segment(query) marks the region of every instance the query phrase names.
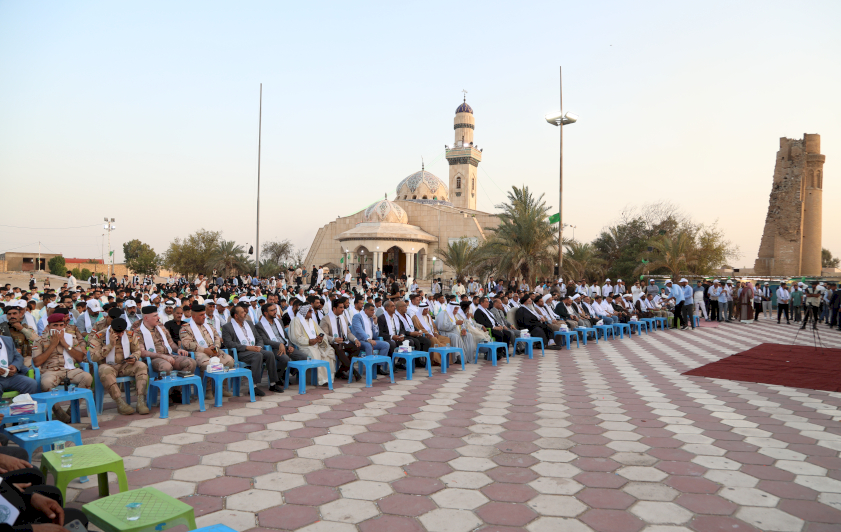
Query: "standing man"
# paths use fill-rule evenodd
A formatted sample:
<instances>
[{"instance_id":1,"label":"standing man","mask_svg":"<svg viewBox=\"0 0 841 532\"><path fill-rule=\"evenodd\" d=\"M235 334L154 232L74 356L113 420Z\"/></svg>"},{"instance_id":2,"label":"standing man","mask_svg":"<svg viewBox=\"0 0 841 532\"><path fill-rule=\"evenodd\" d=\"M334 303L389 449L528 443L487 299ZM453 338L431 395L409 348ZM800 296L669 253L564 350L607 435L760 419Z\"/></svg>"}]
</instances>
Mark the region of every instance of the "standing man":
<instances>
[{"instance_id":1,"label":"standing man","mask_svg":"<svg viewBox=\"0 0 841 532\"><path fill-rule=\"evenodd\" d=\"M769 282L764 282L764 286L761 290L762 300L762 314L765 319L772 319L772 314L771 303L772 305L771 295L772 295Z\"/></svg>"},{"instance_id":2,"label":"standing man","mask_svg":"<svg viewBox=\"0 0 841 532\"><path fill-rule=\"evenodd\" d=\"M680 286L683 293L684 303L682 311L683 323L683 329L687 329L687 321L691 326L691 330L695 330L694 320L693 318L695 306L694 301L694 290L689 284L687 278L682 278L679 282Z\"/></svg>"},{"instance_id":3,"label":"standing man","mask_svg":"<svg viewBox=\"0 0 841 532\"><path fill-rule=\"evenodd\" d=\"M679 328L678 322L683 319L684 296L683 290L677 290L673 288L673 284L671 280L666 280L666 290L670 295L669 297L674 299L675 303L674 314L674 328ZM684 330L689 326L684 322L680 328Z\"/></svg>"},{"instance_id":4,"label":"standing man","mask_svg":"<svg viewBox=\"0 0 841 532\"><path fill-rule=\"evenodd\" d=\"M706 291L702 281L700 279L693 289L692 300L694 304L694 311L699 317L703 314L705 321L710 321L707 312L705 302L705 295ZM694 324L694 318L693 320L693 326Z\"/></svg>"},{"instance_id":5,"label":"standing man","mask_svg":"<svg viewBox=\"0 0 841 532\"><path fill-rule=\"evenodd\" d=\"M77 287L77 280L70 270L69 272L69 269L66 273L67 279L67 286L68 290L73 291L75 291Z\"/></svg>"},{"instance_id":6,"label":"standing man","mask_svg":"<svg viewBox=\"0 0 841 532\"><path fill-rule=\"evenodd\" d=\"M781 316L784 312L788 324L790 324L789 315L789 305L791 300L791 296L786 282L782 282L776 293L777 297L778 313L778 324L781 323Z\"/></svg>"},{"instance_id":7,"label":"standing man","mask_svg":"<svg viewBox=\"0 0 841 532\"><path fill-rule=\"evenodd\" d=\"M810 315L813 319L813 329L817 329L817 325L819 317L819 311L821 300L821 294L818 288L818 281L812 281L812 286L805 288L804 292L805 302L805 312L801 329L805 329L809 321Z\"/></svg>"}]
</instances>

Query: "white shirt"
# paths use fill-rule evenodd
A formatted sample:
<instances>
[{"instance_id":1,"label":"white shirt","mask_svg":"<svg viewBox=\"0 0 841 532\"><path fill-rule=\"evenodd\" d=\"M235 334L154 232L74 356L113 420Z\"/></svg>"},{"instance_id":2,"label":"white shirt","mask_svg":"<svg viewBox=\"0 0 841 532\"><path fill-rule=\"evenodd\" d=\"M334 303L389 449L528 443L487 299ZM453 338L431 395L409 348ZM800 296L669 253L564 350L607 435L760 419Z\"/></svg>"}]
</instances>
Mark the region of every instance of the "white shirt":
<instances>
[{"instance_id":1,"label":"white shirt","mask_svg":"<svg viewBox=\"0 0 841 532\"><path fill-rule=\"evenodd\" d=\"M786 304L790 301L791 297L790 292L786 289L782 287L779 287L776 293L777 297L778 303Z\"/></svg>"}]
</instances>

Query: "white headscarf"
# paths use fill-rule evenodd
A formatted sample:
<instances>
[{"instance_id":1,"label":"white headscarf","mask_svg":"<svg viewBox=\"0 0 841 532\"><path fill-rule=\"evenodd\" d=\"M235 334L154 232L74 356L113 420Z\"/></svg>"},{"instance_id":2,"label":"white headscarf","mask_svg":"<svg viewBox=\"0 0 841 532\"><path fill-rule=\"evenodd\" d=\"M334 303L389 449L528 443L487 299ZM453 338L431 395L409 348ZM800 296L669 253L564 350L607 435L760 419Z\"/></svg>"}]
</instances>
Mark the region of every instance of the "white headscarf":
<instances>
[{"instance_id":1,"label":"white headscarf","mask_svg":"<svg viewBox=\"0 0 841 532\"><path fill-rule=\"evenodd\" d=\"M299 310L296 317L300 322L304 328L307 334L310 339L316 339L315 327L313 322L311 318L308 320L306 316L312 309L311 305L303 305Z\"/></svg>"},{"instance_id":2,"label":"white headscarf","mask_svg":"<svg viewBox=\"0 0 841 532\"><path fill-rule=\"evenodd\" d=\"M124 332L121 337L121 345L123 350L124 358L130 355L131 352L127 334ZM114 345L106 356L106 364L112 364L116 363L115 360L115 347ZM105 330L106 346L110 344L110 339L111 325Z\"/></svg>"},{"instance_id":3,"label":"white headscarf","mask_svg":"<svg viewBox=\"0 0 841 532\"><path fill-rule=\"evenodd\" d=\"M155 352L154 340L149 329L145 325L145 323L141 323L140 330L143 336L144 340L144 344L147 351ZM162 342L166 348L167 354L172 354L172 350L167 341L163 330L159 325L155 327L157 331L161 336Z\"/></svg>"}]
</instances>

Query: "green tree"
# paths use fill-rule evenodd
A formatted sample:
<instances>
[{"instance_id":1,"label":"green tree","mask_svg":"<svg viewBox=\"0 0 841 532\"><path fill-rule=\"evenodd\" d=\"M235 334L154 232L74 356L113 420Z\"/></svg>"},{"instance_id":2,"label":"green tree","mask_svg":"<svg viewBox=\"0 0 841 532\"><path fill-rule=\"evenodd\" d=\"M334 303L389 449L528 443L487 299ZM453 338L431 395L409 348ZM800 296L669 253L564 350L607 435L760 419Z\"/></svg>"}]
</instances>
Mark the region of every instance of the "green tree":
<instances>
[{"instance_id":1,"label":"green tree","mask_svg":"<svg viewBox=\"0 0 841 532\"><path fill-rule=\"evenodd\" d=\"M696 248L693 236L686 232L681 232L673 237L666 235L654 238L650 243L654 251L653 260L646 264L641 264L635 273L640 274L645 270L652 272L662 269L666 271L673 277L679 278L683 272L688 271L689 267L695 265L697 261Z\"/></svg>"},{"instance_id":2,"label":"green tree","mask_svg":"<svg viewBox=\"0 0 841 532\"><path fill-rule=\"evenodd\" d=\"M213 268L209 268L211 258L216 250L221 239L221 232L201 229L183 239L177 238L171 242L163 258L163 266L173 271L191 277L200 273L208 273Z\"/></svg>"},{"instance_id":3,"label":"green tree","mask_svg":"<svg viewBox=\"0 0 841 532\"><path fill-rule=\"evenodd\" d=\"M564 258L564 272L576 281L585 278L591 280L600 279L604 272L604 260L598 256L597 249L591 243L581 243L573 241L565 244L566 250Z\"/></svg>"},{"instance_id":4,"label":"green tree","mask_svg":"<svg viewBox=\"0 0 841 532\"><path fill-rule=\"evenodd\" d=\"M210 269L220 270L225 277L238 273L245 273L248 269L248 260L246 256L243 247L238 245L233 241L222 240L218 244L210 259Z\"/></svg>"},{"instance_id":5,"label":"green tree","mask_svg":"<svg viewBox=\"0 0 841 532\"><path fill-rule=\"evenodd\" d=\"M487 260L494 260L496 273L508 277L520 276L532 285L537 275L552 275L557 255L557 232L549 220L549 208L545 203L543 194L536 199L525 185L521 188L513 187L508 193L508 202L495 206L501 210L498 226L485 228L492 235L482 249Z\"/></svg>"},{"instance_id":6,"label":"green tree","mask_svg":"<svg viewBox=\"0 0 841 532\"><path fill-rule=\"evenodd\" d=\"M438 250L438 257L449 267L453 270L458 281L463 281L470 272L478 267L482 257L482 252L473 242L465 238L454 241L448 244L447 248Z\"/></svg>"},{"instance_id":7,"label":"green tree","mask_svg":"<svg viewBox=\"0 0 841 532\"><path fill-rule=\"evenodd\" d=\"M289 260L295 253L295 248L293 244L288 240L282 240L270 241L263 243L261 251L261 258L279 265L283 264ZM262 274L263 264L261 260L261 272Z\"/></svg>"},{"instance_id":8,"label":"green tree","mask_svg":"<svg viewBox=\"0 0 841 532\"><path fill-rule=\"evenodd\" d=\"M821 256L822 268L838 268L840 262L841 264L841 259L834 257L830 251L826 248L822 248Z\"/></svg>"},{"instance_id":9,"label":"green tree","mask_svg":"<svg viewBox=\"0 0 841 532\"><path fill-rule=\"evenodd\" d=\"M141 275L156 275L161 267L160 259L152 247L136 239L123 244L124 255L127 268L131 271Z\"/></svg>"},{"instance_id":10,"label":"green tree","mask_svg":"<svg viewBox=\"0 0 841 532\"><path fill-rule=\"evenodd\" d=\"M87 281L93 273L88 269L86 268L82 268L80 273L81 275L80 279Z\"/></svg>"},{"instance_id":11,"label":"green tree","mask_svg":"<svg viewBox=\"0 0 841 532\"><path fill-rule=\"evenodd\" d=\"M47 264L49 272L54 275L60 276L64 276L67 270L65 260L62 256L55 256L50 259Z\"/></svg>"}]
</instances>

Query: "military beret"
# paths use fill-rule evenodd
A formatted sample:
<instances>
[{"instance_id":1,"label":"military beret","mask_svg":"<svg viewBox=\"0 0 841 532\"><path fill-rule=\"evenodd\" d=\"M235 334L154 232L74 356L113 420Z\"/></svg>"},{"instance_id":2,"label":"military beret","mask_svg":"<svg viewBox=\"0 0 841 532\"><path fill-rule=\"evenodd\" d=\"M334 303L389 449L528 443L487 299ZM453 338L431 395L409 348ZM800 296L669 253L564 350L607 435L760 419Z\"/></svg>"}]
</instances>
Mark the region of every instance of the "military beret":
<instances>
[{"instance_id":1,"label":"military beret","mask_svg":"<svg viewBox=\"0 0 841 532\"><path fill-rule=\"evenodd\" d=\"M111 323L111 329L116 332L122 332L126 330L127 326L127 322L122 318L115 318Z\"/></svg>"},{"instance_id":2,"label":"military beret","mask_svg":"<svg viewBox=\"0 0 841 532\"><path fill-rule=\"evenodd\" d=\"M194 302L191 307L191 311L196 312L202 312L206 310L205 306L196 302Z\"/></svg>"},{"instance_id":3,"label":"military beret","mask_svg":"<svg viewBox=\"0 0 841 532\"><path fill-rule=\"evenodd\" d=\"M47 320L49 324L63 322L64 320L64 314L56 312L50 315Z\"/></svg>"},{"instance_id":4,"label":"military beret","mask_svg":"<svg viewBox=\"0 0 841 532\"><path fill-rule=\"evenodd\" d=\"M108 310L108 316L113 319L119 318L121 317L123 313L121 309L115 307Z\"/></svg>"},{"instance_id":5,"label":"military beret","mask_svg":"<svg viewBox=\"0 0 841 532\"><path fill-rule=\"evenodd\" d=\"M157 308L155 306L151 305L147 305L142 308L141 313L144 315L153 314L157 312Z\"/></svg>"}]
</instances>

